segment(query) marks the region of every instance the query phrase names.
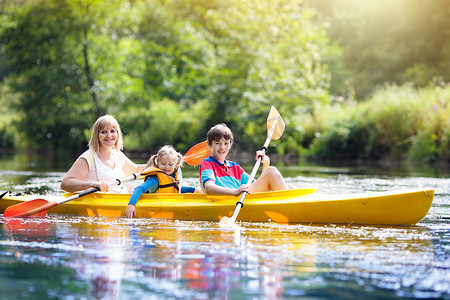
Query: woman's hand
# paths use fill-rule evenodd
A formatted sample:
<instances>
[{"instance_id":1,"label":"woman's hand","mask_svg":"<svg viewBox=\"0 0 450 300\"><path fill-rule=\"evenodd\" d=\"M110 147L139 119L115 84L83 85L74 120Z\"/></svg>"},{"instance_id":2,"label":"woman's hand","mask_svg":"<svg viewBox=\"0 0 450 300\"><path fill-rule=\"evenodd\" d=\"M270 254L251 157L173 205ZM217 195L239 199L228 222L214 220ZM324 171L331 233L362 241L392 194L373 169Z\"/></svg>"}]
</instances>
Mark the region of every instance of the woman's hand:
<instances>
[{"instance_id":1,"label":"woman's hand","mask_svg":"<svg viewBox=\"0 0 450 300\"><path fill-rule=\"evenodd\" d=\"M195 187L194 193L203 193L203 190L201 188Z\"/></svg>"},{"instance_id":2,"label":"woman's hand","mask_svg":"<svg viewBox=\"0 0 450 300\"><path fill-rule=\"evenodd\" d=\"M125 217L128 218L132 218L136 216L136 213L135 206L131 204L130 203L127 207L125 214Z\"/></svg>"},{"instance_id":3,"label":"woman's hand","mask_svg":"<svg viewBox=\"0 0 450 300\"><path fill-rule=\"evenodd\" d=\"M96 182L91 186L96 187L98 188L100 192L108 192L109 190L109 184L105 181L98 181Z\"/></svg>"}]
</instances>

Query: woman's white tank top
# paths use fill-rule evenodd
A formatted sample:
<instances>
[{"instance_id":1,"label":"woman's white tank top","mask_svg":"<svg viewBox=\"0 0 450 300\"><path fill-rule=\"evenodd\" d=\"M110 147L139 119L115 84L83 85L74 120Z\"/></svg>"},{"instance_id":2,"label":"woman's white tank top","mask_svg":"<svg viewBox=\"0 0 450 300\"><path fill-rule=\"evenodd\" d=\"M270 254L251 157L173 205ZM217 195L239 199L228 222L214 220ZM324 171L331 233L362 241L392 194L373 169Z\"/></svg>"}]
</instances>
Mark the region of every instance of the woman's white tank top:
<instances>
[{"instance_id":1,"label":"woman's white tank top","mask_svg":"<svg viewBox=\"0 0 450 300\"><path fill-rule=\"evenodd\" d=\"M104 180L109 183L113 183L117 179L123 179L125 176L123 169L123 167L125 160L125 156L123 152L113 149L114 168L109 168L111 167L105 165L98 156L93 150L88 150L81 154L79 158L84 158L88 163L89 167L89 171L85 179L85 180L89 181L100 180ZM109 192L118 193L122 193L122 186L112 185L114 186L110 186Z\"/></svg>"}]
</instances>

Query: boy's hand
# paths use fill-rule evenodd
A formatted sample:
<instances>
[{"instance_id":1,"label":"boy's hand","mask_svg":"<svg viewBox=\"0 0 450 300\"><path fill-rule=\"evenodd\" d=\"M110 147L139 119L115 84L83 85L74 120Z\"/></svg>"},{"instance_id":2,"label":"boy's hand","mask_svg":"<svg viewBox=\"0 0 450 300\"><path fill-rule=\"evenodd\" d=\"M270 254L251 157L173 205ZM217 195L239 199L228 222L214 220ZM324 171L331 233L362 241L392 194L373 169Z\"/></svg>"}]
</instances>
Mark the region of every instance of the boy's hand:
<instances>
[{"instance_id":1,"label":"boy's hand","mask_svg":"<svg viewBox=\"0 0 450 300\"><path fill-rule=\"evenodd\" d=\"M258 150L256 153L256 158L255 156L256 161L259 157L261 157L261 161L264 167L266 167L270 165L270 158L266 155L264 154L266 153L261 150Z\"/></svg>"},{"instance_id":2,"label":"boy's hand","mask_svg":"<svg viewBox=\"0 0 450 300\"><path fill-rule=\"evenodd\" d=\"M238 196L244 192L250 193L249 190L250 190L250 186L246 184L243 184L245 185L241 185L237 190L236 188L234 196Z\"/></svg>"}]
</instances>

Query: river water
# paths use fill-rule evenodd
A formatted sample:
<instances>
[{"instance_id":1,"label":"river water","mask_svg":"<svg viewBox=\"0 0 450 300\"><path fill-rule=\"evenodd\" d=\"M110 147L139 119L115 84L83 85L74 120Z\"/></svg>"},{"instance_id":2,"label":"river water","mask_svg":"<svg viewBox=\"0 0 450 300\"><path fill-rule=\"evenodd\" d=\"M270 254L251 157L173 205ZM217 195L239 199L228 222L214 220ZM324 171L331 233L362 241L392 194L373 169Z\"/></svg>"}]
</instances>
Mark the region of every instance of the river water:
<instances>
[{"instance_id":1,"label":"river water","mask_svg":"<svg viewBox=\"0 0 450 300\"><path fill-rule=\"evenodd\" d=\"M414 226L388 226L320 225L260 223L238 222L236 227L231 229L220 228L217 222L177 221L146 219L100 218L49 215L39 219L4 219L0 214L0 299L259 299L402 299L423 298L450 299L450 182L448 169L403 166L387 167L360 165L332 166L299 164L294 166L279 166L289 183L303 188L316 187L318 192L328 194L430 187L437 191L432 206L426 217ZM74 159L56 158L50 155L0 154L0 191L27 192L43 194L60 194L59 181ZM184 173L188 184L196 184L197 169L185 167Z\"/></svg>"}]
</instances>

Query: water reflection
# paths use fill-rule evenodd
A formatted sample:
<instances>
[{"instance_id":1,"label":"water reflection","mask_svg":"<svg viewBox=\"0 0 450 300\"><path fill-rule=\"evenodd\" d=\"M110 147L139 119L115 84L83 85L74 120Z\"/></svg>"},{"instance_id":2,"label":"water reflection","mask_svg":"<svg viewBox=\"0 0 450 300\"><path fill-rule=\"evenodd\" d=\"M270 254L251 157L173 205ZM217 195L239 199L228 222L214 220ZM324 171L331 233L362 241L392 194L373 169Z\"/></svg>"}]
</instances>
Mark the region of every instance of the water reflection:
<instances>
[{"instance_id":1,"label":"water reflection","mask_svg":"<svg viewBox=\"0 0 450 300\"><path fill-rule=\"evenodd\" d=\"M15 238L26 237L30 238L45 237L49 235L54 235L55 231L55 227L53 223L45 219L32 219L10 218L6 218L4 221L4 228L5 230L11 238Z\"/></svg>"},{"instance_id":2,"label":"water reflection","mask_svg":"<svg viewBox=\"0 0 450 300\"><path fill-rule=\"evenodd\" d=\"M42 220L34 219L23 221L4 221L0 246L1 262L15 269L21 269L36 285L39 275L30 271L45 265L46 272L57 272L64 278L70 278L85 288L80 298L113 299L124 297L151 296L181 298L244 298L248 296L264 299L277 299L306 295L310 297L329 297L346 298L358 288L358 295L415 297L420 296L428 297L449 295L448 251L433 243L433 236L426 226L400 227L314 226L240 223L237 228L222 230L217 223L205 222L187 222L137 219L133 220L97 218L82 218L52 216ZM64 293L71 293L71 288L61 279L57 279L54 287ZM435 251L447 252L447 261L442 261L442 254ZM14 271L12 277L20 278L20 274Z\"/></svg>"}]
</instances>

